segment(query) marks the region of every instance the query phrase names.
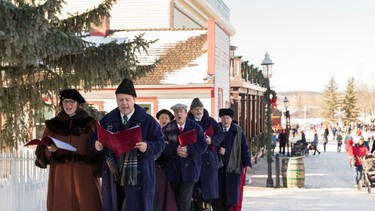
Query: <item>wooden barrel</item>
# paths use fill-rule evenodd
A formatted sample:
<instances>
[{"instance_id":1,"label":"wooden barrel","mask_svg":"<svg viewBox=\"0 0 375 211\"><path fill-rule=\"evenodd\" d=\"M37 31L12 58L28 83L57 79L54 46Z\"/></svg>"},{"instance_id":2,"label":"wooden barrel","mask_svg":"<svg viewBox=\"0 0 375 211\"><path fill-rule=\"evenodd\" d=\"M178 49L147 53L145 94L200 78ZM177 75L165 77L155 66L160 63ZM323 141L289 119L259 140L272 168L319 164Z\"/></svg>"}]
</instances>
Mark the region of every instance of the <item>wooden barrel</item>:
<instances>
[{"instance_id":1,"label":"wooden barrel","mask_svg":"<svg viewBox=\"0 0 375 211\"><path fill-rule=\"evenodd\" d=\"M304 187L305 174L304 157L292 157L288 159L287 170L286 177L287 183L287 187L290 188L296 187L300 188Z\"/></svg>"},{"instance_id":2,"label":"wooden barrel","mask_svg":"<svg viewBox=\"0 0 375 211\"><path fill-rule=\"evenodd\" d=\"M282 161L281 172L282 170L282 178L283 186L286 187L287 187L287 175L288 165L289 159L287 158L283 158Z\"/></svg>"}]
</instances>

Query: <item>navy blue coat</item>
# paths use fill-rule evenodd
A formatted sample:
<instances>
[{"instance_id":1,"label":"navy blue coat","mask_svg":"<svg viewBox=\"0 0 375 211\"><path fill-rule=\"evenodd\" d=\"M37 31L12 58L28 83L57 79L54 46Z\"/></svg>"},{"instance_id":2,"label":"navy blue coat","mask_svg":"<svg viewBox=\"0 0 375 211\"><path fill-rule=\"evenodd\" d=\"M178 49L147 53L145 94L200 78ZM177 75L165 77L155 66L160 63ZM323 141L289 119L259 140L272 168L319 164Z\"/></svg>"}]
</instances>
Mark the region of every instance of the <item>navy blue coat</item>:
<instances>
[{"instance_id":1,"label":"navy blue coat","mask_svg":"<svg viewBox=\"0 0 375 211\"><path fill-rule=\"evenodd\" d=\"M128 121L127 126L132 127L140 124L143 141L147 143L147 150L143 153L138 150L138 158L137 162L138 172L138 186L126 186L125 189L127 211L153 211L153 202L155 186L155 165L154 158L163 151L164 147L163 136L159 123L141 107L136 104L134 105L135 111L131 118ZM117 190L116 183L113 178L106 163L104 163L102 170L102 189L103 211L118 211L117 202ZM121 131L125 129L123 125L119 109L116 108L102 118L100 122L103 127L107 129L109 128L113 132ZM96 137L92 140L97 140Z\"/></svg>"},{"instance_id":2,"label":"navy blue coat","mask_svg":"<svg viewBox=\"0 0 375 211\"><path fill-rule=\"evenodd\" d=\"M209 116L208 111L204 108L204 113L201 121L196 121L196 123L200 125L205 132L211 125L214 130L214 134L211 138L211 144L201 157L202 162L200 178L201 196L196 196L196 192L195 190L193 196L197 198L200 197L205 200L218 198L219 194L218 167L218 147L223 140L224 134L222 128L216 120ZM194 120L194 117L190 111L187 118Z\"/></svg>"},{"instance_id":3,"label":"navy blue coat","mask_svg":"<svg viewBox=\"0 0 375 211\"><path fill-rule=\"evenodd\" d=\"M241 174L230 172L226 172L226 168L227 168L230 156L234 141L237 131L236 124L232 123L229 129L224 135L224 139L222 143L221 142L221 147L225 148L225 155L221 158L223 158L224 166L219 169L220 198L225 196L226 200L226 205L230 205L237 204L239 198L240 192L240 182ZM245 135L242 132L241 149L241 168L247 166L251 167L251 163L249 149ZM223 186L225 186L225 192L223 192ZM220 125L222 128L221 122Z\"/></svg>"},{"instance_id":4,"label":"navy blue coat","mask_svg":"<svg viewBox=\"0 0 375 211\"><path fill-rule=\"evenodd\" d=\"M187 118L185 124L183 132L189 131L193 129L197 130L197 141L193 144L187 145L187 149L188 157L184 158L177 155L177 149L179 145L178 140L179 129L175 120L169 123L163 127L164 138L165 142L165 148L162 154L166 156L165 170L167 177L170 182L197 182L200 174L201 166L201 155L206 151L207 147L205 140L204 133L201 127L193 121Z\"/></svg>"}]
</instances>

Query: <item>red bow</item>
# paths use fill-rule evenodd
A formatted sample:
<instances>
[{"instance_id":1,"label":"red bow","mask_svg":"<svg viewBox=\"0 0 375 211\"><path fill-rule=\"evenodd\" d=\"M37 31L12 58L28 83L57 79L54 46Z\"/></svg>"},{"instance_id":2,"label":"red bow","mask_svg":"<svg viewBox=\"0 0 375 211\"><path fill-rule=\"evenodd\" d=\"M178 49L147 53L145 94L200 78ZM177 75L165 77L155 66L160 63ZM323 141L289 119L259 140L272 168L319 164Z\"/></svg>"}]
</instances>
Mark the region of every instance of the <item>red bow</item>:
<instances>
[{"instance_id":1,"label":"red bow","mask_svg":"<svg viewBox=\"0 0 375 211\"><path fill-rule=\"evenodd\" d=\"M274 96L271 100L271 108L274 109L274 107L277 107L277 102L276 104L277 98L275 97Z\"/></svg>"}]
</instances>

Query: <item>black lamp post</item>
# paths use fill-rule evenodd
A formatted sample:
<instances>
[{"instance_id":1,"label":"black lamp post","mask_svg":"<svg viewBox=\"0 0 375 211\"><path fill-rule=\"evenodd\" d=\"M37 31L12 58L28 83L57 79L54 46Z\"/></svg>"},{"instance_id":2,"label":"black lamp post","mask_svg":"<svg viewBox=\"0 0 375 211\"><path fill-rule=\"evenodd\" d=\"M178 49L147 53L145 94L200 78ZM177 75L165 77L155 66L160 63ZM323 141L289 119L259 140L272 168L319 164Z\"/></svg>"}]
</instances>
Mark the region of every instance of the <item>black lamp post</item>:
<instances>
[{"instance_id":1,"label":"black lamp post","mask_svg":"<svg viewBox=\"0 0 375 211\"><path fill-rule=\"evenodd\" d=\"M287 97L285 96L283 103L284 103L285 108L286 112L285 113L286 123L286 127L287 143L287 156L290 156L289 149L289 126L290 128L289 123L289 117L290 117L288 108L289 104L289 101Z\"/></svg>"},{"instance_id":2,"label":"black lamp post","mask_svg":"<svg viewBox=\"0 0 375 211\"><path fill-rule=\"evenodd\" d=\"M267 187L273 187L272 170L272 151L271 144L272 140L271 139L272 135L271 114L271 101L270 103L271 98L270 94L271 92L270 85L269 81L272 76L272 65L274 64L270 58L269 57L268 53L266 53L264 59L261 64L263 68L262 74L266 80L266 85L267 89L264 95L264 99L267 105L266 127L266 138L267 156L268 172L267 183Z\"/></svg>"}]
</instances>

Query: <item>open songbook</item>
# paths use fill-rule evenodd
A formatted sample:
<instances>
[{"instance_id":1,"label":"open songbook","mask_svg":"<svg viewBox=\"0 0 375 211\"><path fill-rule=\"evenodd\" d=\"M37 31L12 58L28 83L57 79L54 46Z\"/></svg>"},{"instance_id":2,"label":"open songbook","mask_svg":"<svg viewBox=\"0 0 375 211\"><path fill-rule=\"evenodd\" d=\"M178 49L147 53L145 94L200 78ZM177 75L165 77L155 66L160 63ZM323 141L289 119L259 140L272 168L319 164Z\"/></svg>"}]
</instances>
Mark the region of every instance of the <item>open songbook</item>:
<instances>
[{"instance_id":1,"label":"open songbook","mask_svg":"<svg viewBox=\"0 0 375 211\"><path fill-rule=\"evenodd\" d=\"M25 146L33 145L37 145L42 144L48 146L55 145L58 149L72 151L76 151L77 149L73 146L67 143L57 139L49 136L46 136L41 139L33 139L24 145Z\"/></svg>"},{"instance_id":2,"label":"open songbook","mask_svg":"<svg viewBox=\"0 0 375 211\"><path fill-rule=\"evenodd\" d=\"M111 132L102 127L98 121L97 124L98 141L101 143L106 147L110 149L115 153L117 157L121 156L123 153L131 151L138 142L142 142L142 136L141 129L139 125L122 131L116 132Z\"/></svg>"},{"instance_id":3,"label":"open songbook","mask_svg":"<svg viewBox=\"0 0 375 211\"><path fill-rule=\"evenodd\" d=\"M206 129L205 134L205 135L210 137L214 136L214 129L212 125L211 125ZM215 149L215 147L213 145L209 145L209 147L210 151L214 151Z\"/></svg>"},{"instance_id":4,"label":"open songbook","mask_svg":"<svg viewBox=\"0 0 375 211\"><path fill-rule=\"evenodd\" d=\"M187 145L196 143L197 139L197 133L195 129L193 129L188 131L187 131L178 135L178 137L179 145L183 147Z\"/></svg>"}]
</instances>

